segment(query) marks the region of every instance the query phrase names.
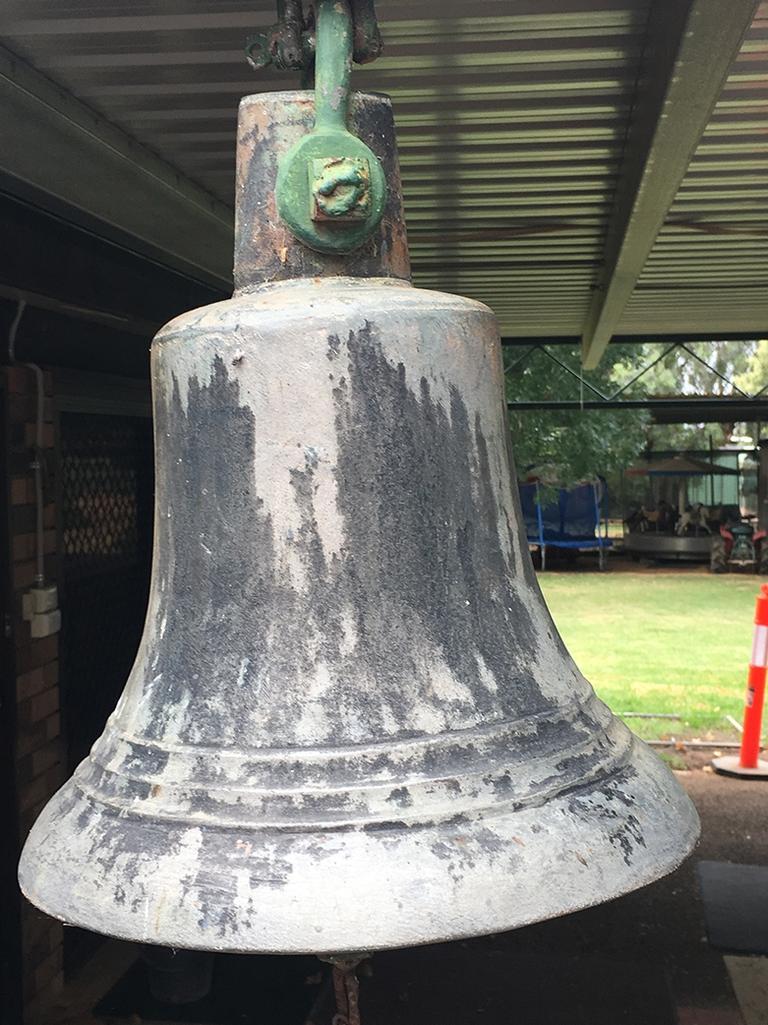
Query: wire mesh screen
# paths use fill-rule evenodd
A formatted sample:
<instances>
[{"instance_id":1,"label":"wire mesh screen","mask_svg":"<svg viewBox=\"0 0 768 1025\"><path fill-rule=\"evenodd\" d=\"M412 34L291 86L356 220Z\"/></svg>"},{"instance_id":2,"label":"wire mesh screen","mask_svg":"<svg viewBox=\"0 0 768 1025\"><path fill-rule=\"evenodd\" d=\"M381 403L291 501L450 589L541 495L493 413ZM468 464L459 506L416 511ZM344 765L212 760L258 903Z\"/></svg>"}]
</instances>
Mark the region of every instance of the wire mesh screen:
<instances>
[{"instance_id":1,"label":"wire mesh screen","mask_svg":"<svg viewBox=\"0 0 768 1025\"><path fill-rule=\"evenodd\" d=\"M67 576L114 571L118 566L135 564L143 554L141 495L142 478L147 475L147 424L136 418L71 413L62 415L62 537ZM151 448L149 452L151 476Z\"/></svg>"},{"instance_id":2,"label":"wire mesh screen","mask_svg":"<svg viewBox=\"0 0 768 1025\"><path fill-rule=\"evenodd\" d=\"M594 537L599 527L599 497L596 493L596 484L583 484L575 487L561 493L561 505L563 512L563 531L568 537L579 538L590 538Z\"/></svg>"},{"instance_id":3,"label":"wire mesh screen","mask_svg":"<svg viewBox=\"0 0 768 1025\"><path fill-rule=\"evenodd\" d=\"M61 672L62 694L70 768L74 767L87 753L117 701L129 671L139 643L147 602L151 555L153 468L151 425L146 418L75 413L63 413L60 428L60 511L62 562L62 609Z\"/></svg>"}]
</instances>

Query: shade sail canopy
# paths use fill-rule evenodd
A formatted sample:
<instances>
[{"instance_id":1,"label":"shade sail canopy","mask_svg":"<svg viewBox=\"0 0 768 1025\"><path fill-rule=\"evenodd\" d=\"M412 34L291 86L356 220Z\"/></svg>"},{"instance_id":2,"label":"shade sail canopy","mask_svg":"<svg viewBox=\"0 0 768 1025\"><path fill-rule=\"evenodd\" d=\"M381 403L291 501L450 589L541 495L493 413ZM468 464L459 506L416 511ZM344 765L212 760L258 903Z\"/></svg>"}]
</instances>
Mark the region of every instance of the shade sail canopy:
<instances>
[{"instance_id":1,"label":"shade sail canopy","mask_svg":"<svg viewBox=\"0 0 768 1025\"><path fill-rule=\"evenodd\" d=\"M740 472L736 469L700 460L686 456L676 456L668 458L636 464L625 471L628 476L685 477L710 476L738 476Z\"/></svg>"}]
</instances>

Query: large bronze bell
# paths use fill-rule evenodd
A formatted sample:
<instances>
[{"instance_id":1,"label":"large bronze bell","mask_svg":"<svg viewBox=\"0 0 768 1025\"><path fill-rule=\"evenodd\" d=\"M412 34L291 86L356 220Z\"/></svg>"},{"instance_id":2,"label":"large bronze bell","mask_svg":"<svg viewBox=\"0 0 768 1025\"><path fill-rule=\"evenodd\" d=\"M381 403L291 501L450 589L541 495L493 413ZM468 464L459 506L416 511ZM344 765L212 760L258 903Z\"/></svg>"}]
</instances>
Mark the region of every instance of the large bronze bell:
<instances>
[{"instance_id":1,"label":"large bronze bell","mask_svg":"<svg viewBox=\"0 0 768 1025\"><path fill-rule=\"evenodd\" d=\"M234 298L181 316L160 331L152 347L157 473L155 560L145 635L126 689L89 757L46 807L29 836L20 865L21 888L35 905L67 923L145 943L229 951L324 952L368 951L506 930L607 900L669 873L691 850L699 831L695 810L667 768L597 699L558 637L533 573L518 503L504 407L501 350L493 313L479 302L411 287L390 103L383 96L354 94L348 124L382 164L387 187L382 219L366 243L349 254L318 251L296 240L274 206L278 163L314 125L313 92L250 95L240 104Z\"/></svg>"}]
</instances>

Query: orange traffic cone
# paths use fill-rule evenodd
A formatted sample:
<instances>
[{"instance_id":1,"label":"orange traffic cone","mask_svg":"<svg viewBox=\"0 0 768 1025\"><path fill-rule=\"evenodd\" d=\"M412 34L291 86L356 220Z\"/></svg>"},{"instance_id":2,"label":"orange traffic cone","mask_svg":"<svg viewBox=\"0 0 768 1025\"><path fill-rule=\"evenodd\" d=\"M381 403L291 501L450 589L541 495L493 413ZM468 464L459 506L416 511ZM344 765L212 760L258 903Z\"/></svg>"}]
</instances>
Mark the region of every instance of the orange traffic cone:
<instances>
[{"instance_id":1,"label":"orange traffic cone","mask_svg":"<svg viewBox=\"0 0 768 1025\"><path fill-rule=\"evenodd\" d=\"M768 779L768 761L760 760L761 729L766 680L766 668L768 664L768 584L763 584L756 600L755 625L752 652L749 666L740 755L726 755L713 760L712 765L717 772L732 776Z\"/></svg>"}]
</instances>

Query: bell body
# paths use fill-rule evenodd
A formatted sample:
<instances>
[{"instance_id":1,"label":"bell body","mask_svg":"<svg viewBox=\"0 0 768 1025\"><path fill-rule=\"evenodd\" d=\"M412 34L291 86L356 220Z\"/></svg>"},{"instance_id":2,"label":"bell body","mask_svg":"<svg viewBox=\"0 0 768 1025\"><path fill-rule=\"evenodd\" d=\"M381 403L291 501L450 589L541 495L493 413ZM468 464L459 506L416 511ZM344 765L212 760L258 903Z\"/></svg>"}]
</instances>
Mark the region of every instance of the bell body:
<instances>
[{"instance_id":1,"label":"bell body","mask_svg":"<svg viewBox=\"0 0 768 1025\"><path fill-rule=\"evenodd\" d=\"M693 846L699 829L694 809L666 767L598 701L564 648L541 597L528 553L509 451L500 346L494 317L485 306L459 297L415 289L398 273L396 245L377 273L246 281L232 300L184 315L159 332L152 353L157 473L155 558L146 630L127 688L90 756L44 811L29 836L20 868L21 887L36 905L66 922L150 944L232 951L339 952L409 945L503 930L597 903L647 883L675 867Z\"/></svg>"}]
</instances>

